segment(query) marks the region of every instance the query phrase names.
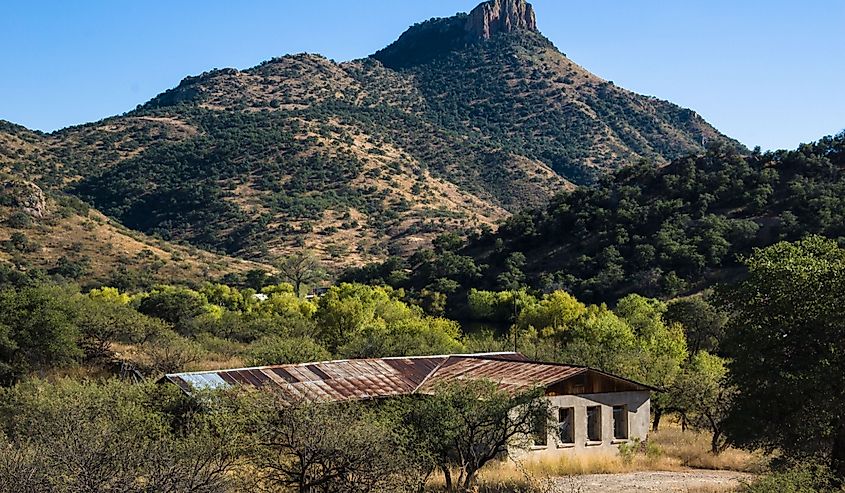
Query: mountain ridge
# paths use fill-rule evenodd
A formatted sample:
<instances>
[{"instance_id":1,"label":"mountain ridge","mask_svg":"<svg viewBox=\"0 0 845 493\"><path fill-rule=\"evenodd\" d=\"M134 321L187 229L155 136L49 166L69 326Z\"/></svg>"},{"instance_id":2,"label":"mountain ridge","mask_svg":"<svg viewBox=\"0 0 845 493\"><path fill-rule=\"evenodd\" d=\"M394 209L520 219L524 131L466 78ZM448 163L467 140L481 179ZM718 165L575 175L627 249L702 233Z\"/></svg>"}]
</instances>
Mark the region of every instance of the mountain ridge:
<instances>
[{"instance_id":1,"label":"mountain ridge","mask_svg":"<svg viewBox=\"0 0 845 493\"><path fill-rule=\"evenodd\" d=\"M330 266L339 268L415 251L443 231L470 232L489 228L523 208L541 206L557 193L576 184L590 183L607 171L645 159L659 166L678 156L701 151L703 139L740 146L717 131L694 112L654 98L636 95L597 77L570 61L537 31L533 8L522 0L495 0L481 4L469 14L428 21L410 28L391 45L368 58L339 63L312 54L286 55L245 70L221 69L192 76L128 113L46 134L0 128L0 143L6 142L10 152L0 153L0 165L15 169L43 185L78 196L135 230L253 260L269 260L300 249L312 250ZM408 65L391 64L392 59L404 59Z\"/></svg>"}]
</instances>

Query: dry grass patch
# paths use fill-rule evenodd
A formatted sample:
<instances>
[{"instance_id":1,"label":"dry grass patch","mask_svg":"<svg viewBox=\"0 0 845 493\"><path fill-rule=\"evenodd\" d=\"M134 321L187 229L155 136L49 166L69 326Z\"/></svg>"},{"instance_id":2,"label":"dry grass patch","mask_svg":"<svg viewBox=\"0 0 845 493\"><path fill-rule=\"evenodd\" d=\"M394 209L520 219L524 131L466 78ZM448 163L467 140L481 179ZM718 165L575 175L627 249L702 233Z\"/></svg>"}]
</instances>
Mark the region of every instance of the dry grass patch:
<instances>
[{"instance_id":1,"label":"dry grass patch","mask_svg":"<svg viewBox=\"0 0 845 493\"><path fill-rule=\"evenodd\" d=\"M575 456L563 455L538 458L526 458L521 460L496 463L481 471L479 476L482 482L491 484L502 483L513 483L523 480L527 477L534 478L543 478L577 476L592 474L618 474L639 471L676 471L684 469L677 462L665 457L636 457L631 461L624 461L619 455L603 454L596 454L584 456Z\"/></svg>"},{"instance_id":2,"label":"dry grass patch","mask_svg":"<svg viewBox=\"0 0 845 493\"><path fill-rule=\"evenodd\" d=\"M675 462L681 467L757 473L763 472L766 468L766 460L762 453L753 453L733 448L729 448L720 454L715 455L710 452L710 434L692 431L682 431L677 423L669 422L658 432L650 434L650 443L657 447L664 456Z\"/></svg>"},{"instance_id":3,"label":"dry grass patch","mask_svg":"<svg viewBox=\"0 0 845 493\"><path fill-rule=\"evenodd\" d=\"M763 455L730 448L719 455L710 454L710 434L682 430L677 422L665 421L661 430L650 434L648 443L639 445L633 452L624 456L614 452L580 456L562 454L537 457L526 457L520 460L492 463L479 472L479 490L484 492L525 491L535 492L560 491L561 480L566 484L566 479L591 474L620 474L647 471L683 472L692 469L705 469L757 473L765 472L767 461ZM688 493L722 493L735 491L734 487L720 486L705 486L690 489ZM557 485L549 490L554 479Z\"/></svg>"}]
</instances>

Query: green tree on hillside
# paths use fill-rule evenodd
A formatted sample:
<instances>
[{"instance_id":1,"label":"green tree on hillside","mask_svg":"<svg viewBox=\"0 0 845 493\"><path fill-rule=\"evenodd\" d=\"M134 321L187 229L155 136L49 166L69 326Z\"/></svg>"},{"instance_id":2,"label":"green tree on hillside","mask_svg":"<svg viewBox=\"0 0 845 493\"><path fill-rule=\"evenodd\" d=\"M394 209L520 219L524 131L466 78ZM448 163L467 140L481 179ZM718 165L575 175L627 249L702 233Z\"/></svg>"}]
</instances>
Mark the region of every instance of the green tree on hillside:
<instances>
[{"instance_id":1,"label":"green tree on hillside","mask_svg":"<svg viewBox=\"0 0 845 493\"><path fill-rule=\"evenodd\" d=\"M523 269L526 263L526 258L524 254L520 252L514 252L505 260L505 270L497 278L497 285L502 289L515 291L523 288L525 283L525 275Z\"/></svg>"},{"instance_id":2,"label":"green tree on hillside","mask_svg":"<svg viewBox=\"0 0 845 493\"><path fill-rule=\"evenodd\" d=\"M701 351L713 352L717 350L724 335L724 326L726 322L726 315L713 306L704 296L699 295L691 297L677 299L668 303L667 311L665 316L668 321L678 323L683 326L687 337L690 353L695 354Z\"/></svg>"},{"instance_id":3,"label":"green tree on hillside","mask_svg":"<svg viewBox=\"0 0 845 493\"><path fill-rule=\"evenodd\" d=\"M505 220L495 232L471 236L463 248L441 253L432 251L411 260L411 271L400 286L420 290L443 276L455 282L447 313L458 315L463 296L473 288L483 290L525 288L548 292L562 288L588 303L613 302L632 292L651 297L672 298L713 285L715 279L733 280L743 272L737 256L781 240L796 240L807 234L819 234L831 238L845 238L845 172L845 132L790 151L744 154L726 146L714 145L705 154L689 155L660 168L649 162L633 163L602 179L594 187L583 186L557 195L544 209L526 210ZM695 350L708 349L719 332L719 321L704 312L698 322L680 312L685 307L697 311L697 300L677 305L671 314L691 322L691 345ZM709 323L717 334L708 336ZM390 282L384 275L371 278ZM376 274L383 269L369 268Z\"/></svg>"}]
</instances>

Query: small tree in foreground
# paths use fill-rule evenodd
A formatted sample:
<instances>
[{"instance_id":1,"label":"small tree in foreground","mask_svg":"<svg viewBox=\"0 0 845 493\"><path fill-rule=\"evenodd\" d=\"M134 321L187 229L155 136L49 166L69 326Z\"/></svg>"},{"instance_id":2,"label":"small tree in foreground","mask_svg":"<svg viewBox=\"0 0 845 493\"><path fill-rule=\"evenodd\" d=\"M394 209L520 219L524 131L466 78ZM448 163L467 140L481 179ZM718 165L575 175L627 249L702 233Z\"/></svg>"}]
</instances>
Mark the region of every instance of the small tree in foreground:
<instances>
[{"instance_id":1,"label":"small tree in foreground","mask_svg":"<svg viewBox=\"0 0 845 493\"><path fill-rule=\"evenodd\" d=\"M70 288L49 286L41 286L16 290L10 289L0 291L0 385L10 385L29 372L73 364L79 360L83 354L77 343L79 339L79 329L74 323L77 296Z\"/></svg>"},{"instance_id":2,"label":"small tree in foreground","mask_svg":"<svg viewBox=\"0 0 845 493\"><path fill-rule=\"evenodd\" d=\"M476 380L451 383L438 387L433 395L420 397L409 404L406 421L413 433L413 442L430 457L434 465L444 473L447 491L468 491L473 487L479 470L489 462L506 454L509 446L529 446L532 434L539 428L543 428L549 417L548 401L540 398L540 390L512 395L498 389L494 382ZM457 478L452 472L457 471Z\"/></svg>"},{"instance_id":3,"label":"small tree in foreground","mask_svg":"<svg viewBox=\"0 0 845 493\"><path fill-rule=\"evenodd\" d=\"M408 491L403 483L406 479L406 464L397 427L385 417L358 403L320 403L302 399L291 402L288 397L270 392L256 397L255 414L258 425L257 445L252 456L263 488L273 492L281 489L307 493L393 491Z\"/></svg>"},{"instance_id":4,"label":"small tree in foreground","mask_svg":"<svg viewBox=\"0 0 845 493\"><path fill-rule=\"evenodd\" d=\"M30 491L124 493L223 493L234 489L245 437L235 414L222 396L215 401L213 412L197 413L185 403L178 389L145 384L130 386L116 380L100 384L61 380L54 384L32 380L8 389L0 389L0 493ZM177 416L168 412L179 410Z\"/></svg>"},{"instance_id":5,"label":"small tree in foreground","mask_svg":"<svg viewBox=\"0 0 845 493\"><path fill-rule=\"evenodd\" d=\"M724 451L727 446L724 423L737 390L727 382L727 371L726 360L702 351L690 358L673 384L669 392L672 408L680 412L684 425L689 425L698 430L708 430L711 434L711 453L717 455Z\"/></svg>"}]
</instances>

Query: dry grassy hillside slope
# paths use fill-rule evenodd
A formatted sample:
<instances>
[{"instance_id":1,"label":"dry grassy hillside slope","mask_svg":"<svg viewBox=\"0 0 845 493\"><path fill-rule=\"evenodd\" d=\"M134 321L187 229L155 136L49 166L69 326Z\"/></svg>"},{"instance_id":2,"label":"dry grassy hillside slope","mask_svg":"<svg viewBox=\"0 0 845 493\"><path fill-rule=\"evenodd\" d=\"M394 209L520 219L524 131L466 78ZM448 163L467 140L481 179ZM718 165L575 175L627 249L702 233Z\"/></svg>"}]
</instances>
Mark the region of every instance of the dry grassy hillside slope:
<instances>
[{"instance_id":1,"label":"dry grassy hillside slope","mask_svg":"<svg viewBox=\"0 0 845 493\"><path fill-rule=\"evenodd\" d=\"M118 224L75 198L43 191L33 183L0 172L0 264L12 265L24 272L40 269L57 278L88 285L124 283L196 283L216 280L229 273L243 273L252 269L270 270L267 266L214 254L191 247L183 247L152 238Z\"/></svg>"},{"instance_id":2,"label":"dry grassy hillside slope","mask_svg":"<svg viewBox=\"0 0 845 493\"><path fill-rule=\"evenodd\" d=\"M415 25L390 46L366 59L338 63L314 54L283 56L246 70L222 69L187 78L178 85L126 114L48 134L34 133L12 125L0 125L0 165L44 186L73 194L132 229L254 260L271 259L302 248L317 253L329 267L341 268L412 252L443 231L478 231L524 208L542 206L556 193L623 165L645 158L658 165L685 153L699 151L704 140L729 140L694 113L663 101L627 92L575 65L537 32L533 18L510 19L505 30L497 13L528 12L524 0L509 0L483 4L481 11Z\"/></svg>"}]
</instances>

